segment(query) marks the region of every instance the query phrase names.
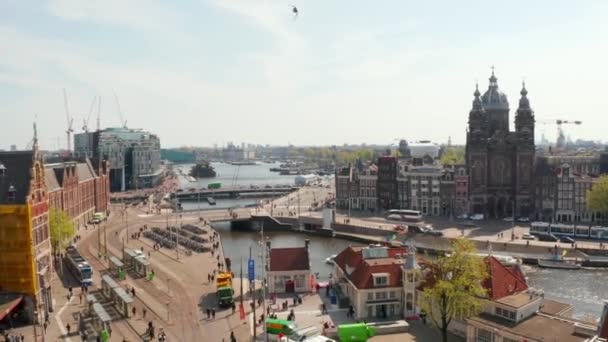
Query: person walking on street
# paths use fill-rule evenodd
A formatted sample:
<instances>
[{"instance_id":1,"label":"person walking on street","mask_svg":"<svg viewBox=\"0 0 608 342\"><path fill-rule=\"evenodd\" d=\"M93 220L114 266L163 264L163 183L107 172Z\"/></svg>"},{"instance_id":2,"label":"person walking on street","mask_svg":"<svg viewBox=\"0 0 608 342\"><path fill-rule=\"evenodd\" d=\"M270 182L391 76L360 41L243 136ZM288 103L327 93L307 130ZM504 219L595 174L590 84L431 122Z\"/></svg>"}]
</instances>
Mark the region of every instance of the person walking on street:
<instances>
[{"instance_id":1,"label":"person walking on street","mask_svg":"<svg viewBox=\"0 0 608 342\"><path fill-rule=\"evenodd\" d=\"M234 314L236 310L236 306L234 302L231 304L232 312Z\"/></svg>"},{"instance_id":2,"label":"person walking on street","mask_svg":"<svg viewBox=\"0 0 608 342\"><path fill-rule=\"evenodd\" d=\"M66 324L67 335L70 335L71 329L71 327L69 323Z\"/></svg>"},{"instance_id":3,"label":"person walking on street","mask_svg":"<svg viewBox=\"0 0 608 342\"><path fill-rule=\"evenodd\" d=\"M135 319L136 313L136 308L134 305L132 309L132 314Z\"/></svg>"},{"instance_id":4,"label":"person walking on street","mask_svg":"<svg viewBox=\"0 0 608 342\"><path fill-rule=\"evenodd\" d=\"M210 319L211 314L211 310L208 308L206 309L207 319Z\"/></svg>"},{"instance_id":5,"label":"person walking on street","mask_svg":"<svg viewBox=\"0 0 608 342\"><path fill-rule=\"evenodd\" d=\"M231 331L230 336L230 342L235 342L237 341L233 331Z\"/></svg>"},{"instance_id":6,"label":"person walking on street","mask_svg":"<svg viewBox=\"0 0 608 342\"><path fill-rule=\"evenodd\" d=\"M147 311L145 307L142 309L142 318L145 319Z\"/></svg>"},{"instance_id":7,"label":"person walking on street","mask_svg":"<svg viewBox=\"0 0 608 342\"><path fill-rule=\"evenodd\" d=\"M214 308L211 310L212 314L212 318L214 321L215 317L215 309Z\"/></svg>"}]
</instances>

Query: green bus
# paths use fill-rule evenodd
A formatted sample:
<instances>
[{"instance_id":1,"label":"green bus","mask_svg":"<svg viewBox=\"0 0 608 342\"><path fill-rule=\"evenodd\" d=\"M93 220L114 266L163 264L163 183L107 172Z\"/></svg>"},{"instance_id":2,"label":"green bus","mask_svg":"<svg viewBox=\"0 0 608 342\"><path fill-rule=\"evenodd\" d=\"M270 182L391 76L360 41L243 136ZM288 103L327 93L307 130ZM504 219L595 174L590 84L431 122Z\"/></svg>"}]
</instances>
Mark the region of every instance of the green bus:
<instances>
[{"instance_id":1,"label":"green bus","mask_svg":"<svg viewBox=\"0 0 608 342\"><path fill-rule=\"evenodd\" d=\"M209 190L213 189L217 189L221 188L222 184L223 183L209 183L207 186Z\"/></svg>"}]
</instances>

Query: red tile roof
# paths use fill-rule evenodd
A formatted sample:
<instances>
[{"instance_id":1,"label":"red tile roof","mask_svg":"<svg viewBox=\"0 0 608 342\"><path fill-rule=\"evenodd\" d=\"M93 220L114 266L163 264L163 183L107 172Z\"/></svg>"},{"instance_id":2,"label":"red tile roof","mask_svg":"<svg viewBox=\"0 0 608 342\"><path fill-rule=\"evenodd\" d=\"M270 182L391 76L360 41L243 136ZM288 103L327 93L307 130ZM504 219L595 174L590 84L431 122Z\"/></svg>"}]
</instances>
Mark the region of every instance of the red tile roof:
<instances>
[{"instance_id":1,"label":"red tile roof","mask_svg":"<svg viewBox=\"0 0 608 342\"><path fill-rule=\"evenodd\" d=\"M294 248L272 248L270 251L270 271L282 271L305 270L310 270L309 255L306 247L296 247Z\"/></svg>"},{"instance_id":2,"label":"red tile roof","mask_svg":"<svg viewBox=\"0 0 608 342\"><path fill-rule=\"evenodd\" d=\"M521 272L517 267L509 267L505 266L492 256L489 256L484 259L488 267L489 276L482 284L488 291L488 295L490 299L495 300L511 295L518 292L525 291L528 287L525 278Z\"/></svg>"},{"instance_id":3,"label":"red tile roof","mask_svg":"<svg viewBox=\"0 0 608 342\"><path fill-rule=\"evenodd\" d=\"M335 261L337 266L341 268L343 272L354 285L357 289L365 289L374 288L374 283L373 274L382 273L387 273L389 276L387 287L396 287L402 285L401 266L405 259L395 259L396 254L407 255L407 249L402 247L388 249L389 258L363 259L362 252L365 247L354 247L350 246L337 255ZM346 270L352 270L350 274Z\"/></svg>"},{"instance_id":4,"label":"red tile roof","mask_svg":"<svg viewBox=\"0 0 608 342\"><path fill-rule=\"evenodd\" d=\"M488 297L492 300L497 300L502 298L528 289L525 277L518 267L509 267L505 266L493 257L489 256L484 259L484 260L488 268L487 270L489 277L482 282L482 286L487 290ZM433 286L435 282L432 272L422 272L426 274L424 281L417 289L422 290L426 287ZM427 265L427 267L431 267L432 263Z\"/></svg>"}]
</instances>

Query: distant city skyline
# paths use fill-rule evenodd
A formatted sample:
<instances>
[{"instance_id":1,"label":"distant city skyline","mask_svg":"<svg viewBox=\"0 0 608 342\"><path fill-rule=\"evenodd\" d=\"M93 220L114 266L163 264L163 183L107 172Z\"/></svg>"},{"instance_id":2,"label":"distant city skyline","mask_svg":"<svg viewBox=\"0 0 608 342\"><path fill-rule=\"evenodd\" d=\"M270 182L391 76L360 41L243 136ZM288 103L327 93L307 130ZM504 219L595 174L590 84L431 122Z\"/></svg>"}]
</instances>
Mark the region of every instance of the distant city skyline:
<instances>
[{"instance_id":1,"label":"distant city skyline","mask_svg":"<svg viewBox=\"0 0 608 342\"><path fill-rule=\"evenodd\" d=\"M440 4L409 1L357 1L328 3L320 0L295 1L219 0L174 2L109 0L97 3L72 0L25 1L10 0L0 3L0 91L2 128L0 149L24 148L32 138L32 121L38 121L40 146L45 149L66 148L66 119L62 88L66 89L75 132L80 132L94 96L101 96L101 127L121 126L115 92L128 127L140 128L158 135L163 147L224 145L229 142L280 145L394 144L400 137L410 141L429 140L463 145L476 81L481 91L487 88L491 65L495 65L499 88L509 97L511 128L523 79L536 116L537 140L544 133L551 142L556 140L557 125L548 122L557 119L584 121L581 126L564 126L565 133L575 139L606 141L608 97L604 95L608 48L602 44L608 34L608 2L588 1L583 5L566 1L555 1L492 3L473 1ZM291 17L291 2L299 7L298 19ZM95 113L88 122L89 129L95 129Z\"/></svg>"}]
</instances>

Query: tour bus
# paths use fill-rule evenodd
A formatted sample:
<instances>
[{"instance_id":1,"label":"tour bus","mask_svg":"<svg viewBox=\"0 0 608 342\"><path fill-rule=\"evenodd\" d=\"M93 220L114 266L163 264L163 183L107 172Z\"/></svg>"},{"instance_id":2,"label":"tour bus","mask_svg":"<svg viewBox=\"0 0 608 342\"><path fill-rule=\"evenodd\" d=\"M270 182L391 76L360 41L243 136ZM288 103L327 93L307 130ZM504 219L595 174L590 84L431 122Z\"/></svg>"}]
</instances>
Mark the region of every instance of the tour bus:
<instances>
[{"instance_id":1,"label":"tour bus","mask_svg":"<svg viewBox=\"0 0 608 342\"><path fill-rule=\"evenodd\" d=\"M418 222L422 220L422 215L420 211L414 210L394 209L388 211L387 215L387 219L392 220L411 222Z\"/></svg>"}]
</instances>

